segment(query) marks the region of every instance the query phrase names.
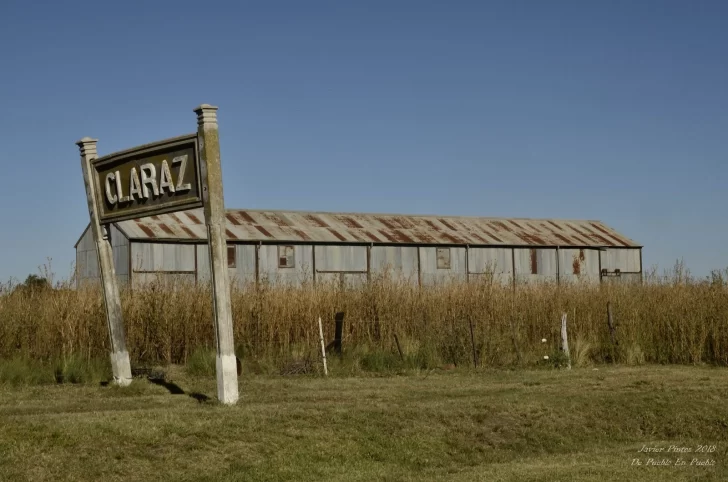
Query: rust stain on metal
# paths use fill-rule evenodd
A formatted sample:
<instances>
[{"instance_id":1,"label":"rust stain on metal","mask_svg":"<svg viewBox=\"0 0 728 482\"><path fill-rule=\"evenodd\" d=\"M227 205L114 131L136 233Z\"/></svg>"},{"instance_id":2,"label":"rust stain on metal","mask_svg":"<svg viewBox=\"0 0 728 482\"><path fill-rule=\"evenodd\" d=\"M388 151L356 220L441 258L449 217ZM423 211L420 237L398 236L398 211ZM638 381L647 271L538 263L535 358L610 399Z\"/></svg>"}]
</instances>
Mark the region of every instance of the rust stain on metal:
<instances>
[{"instance_id":1,"label":"rust stain on metal","mask_svg":"<svg viewBox=\"0 0 728 482\"><path fill-rule=\"evenodd\" d=\"M594 234L593 237L598 240L603 244L609 246L613 246L614 244L613 242L598 234Z\"/></svg>"},{"instance_id":2,"label":"rust stain on metal","mask_svg":"<svg viewBox=\"0 0 728 482\"><path fill-rule=\"evenodd\" d=\"M557 230L562 231L563 231L562 227L560 226L556 223L552 221L548 221L548 223L555 227Z\"/></svg>"},{"instance_id":3,"label":"rust stain on metal","mask_svg":"<svg viewBox=\"0 0 728 482\"><path fill-rule=\"evenodd\" d=\"M567 245L572 244L570 240L564 236L558 233L553 232L555 233L552 234L561 241Z\"/></svg>"},{"instance_id":4,"label":"rust stain on metal","mask_svg":"<svg viewBox=\"0 0 728 482\"><path fill-rule=\"evenodd\" d=\"M535 244L541 245L545 245L548 244L544 242L542 238L541 238L535 234L532 234L528 237L533 241L535 241L534 245Z\"/></svg>"},{"instance_id":5,"label":"rust stain on metal","mask_svg":"<svg viewBox=\"0 0 728 482\"><path fill-rule=\"evenodd\" d=\"M383 230L379 230L379 233L385 237L388 241L392 242L396 242L396 239L387 232L388 231Z\"/></svg>"},{"instance_id":6,"label":"rust stain on metal","mask_svg":"<svg viewBox=\"0 0 728 482\"><path fill-rule=\"evenodd\" d=\"M583 238L588 240L589 238L589 236L585 234L576 227L575 225L571 224L568 226L572 228L571 229L577 233Z\"/></svg>"},{"instance_id":7,"label":"rust stain on metal","mask_svg":"<svg viewBox=\"0 0 728 482\"><path fill-rule=\"evenodd\" d=\"M530 260L531 274L538 274L537 252L535 248L531 248L530 251Z\"/></svg>"},{"instance_id":8,"label":"rust stain on metal","mask_svg":"<svg viewBox=\"0 0 728 482\"><path fill-rule=\"evenodd\" d=\"M507 220L512 224L517 228L520 229L524 229L514 220Z\"/></svg>"},{"instance_id":9,"label":"rust stain on metal","mask_svg":"<svg viewBox=\"0 0 728 482\"><path fill-rule=\"evenodd\" d=\"M150 219L157 221L159 221L159 217L157 215L153 215L149 217L151 218Z\"/></svg>"},{"instance_id":10,"label":"rust stain on metal","mask_svg":"<svg viewBox=\"0 0 728 482\"><path fill-rule=\"evenodd\" d=\"M418 230L413 233L417 238L420 242L425 243L433 244L437 242L436 238L435 238L429 233L425 231L420 231Z\"/></svg>"},{"instance_id":11,"label":"rust stain on metal","mask_svg":"<svg viewBox=\"0 0 728 482\"><path fill-rule=\"evenodd\" d=\"M348 216L340 216L338 219L346 226L349 228L359 229L363 229L363 226L359 223L352 217Z\"/></svg>"},{"instance_id":12,"label":"rust stain on metal","mask_svg":"<svg viewBox=\"0 0 728 482\"><path fill-rule=\"evenodd\" d=\"M446 232L442 232L442 237L454 244L465 244L462 240Z\"/></svg>"},{"instance_id":13,"label":"rust stain on metal","mask_svg":"<svg viewBox=\"0 0 728 482\"><path fill-rule=\"evenodd\" d=\"M164 223L160 223L159 225L162 230L166 233L170 235L174 235L175 234L173 230L168 226Z\"/></svg>"},{"instance_id":14,"label":"rust stain on metal","mask_svg":"<svg viewBox=\"0 0 728 482\"><path fill-rule=\"evenodd\" d=\"M316 216L312 215L313 214L309 214L304 216L304 218L313 223L318 227L327 228L329 227L325 222Z\"/></svg>"},{"instance_id":15,"label":"rust stain on metal","mask_svg":"<svg viewBox=\"0 0 728 482\"><path fill-rule=\"evenodd\" d=\"M427 225L431 227L433 230L438 232L441 231L440 227L435 224L432 220L427 219L426 221L425 221Z\"/></svg>"},{"instance_id":16,"label":"rust stain on metal","mask_svg":"<svg viewBox=\"0 0 728 482\"><path fill-rule=\"evenodd\" d=\"M190 220L195 224L202 224L202 222L193 214L189 212L185 213Z\"/></svg>"},{"instance_id":17,"label":"rust stain on metal","mask_svg":"<svg viewBox=\"0 0 728 482\"><path fill-rule=\"evenodd\" d=\"M482 233L494 239L500 243L505 242L501 239L495 234L489 231L487 231L484 227L479 224L478 227Z\"/></svg>"},{"instance_id":18,"label":"rust stain on metal","mask_svg":"<svg viewBox=\"0 0 728 482\"><path fill-rule=\"evenodd\" d=\"M226 235L228 239L238 239L237 236L228 229L226 229Z\"/></svg>"},{"instance_id":19,"label":"rust stain on metal","mask_svg":"<svg viewBox=\"0 0 728 482\"><path fill-rule=\"evenodd\" d=\"M168 214L176 223L181 224L182 224L182 222L177 216L175 213L170 213Z\"/></svg>"},{"instance_id":20,"label":"rust stain on metal","mask_svg":"<svg viewBox=\"0 0 728 482\"><path fill-rule=\"evenodd\" d=\"M397 240L401 242L408 243L413 243L413 242L412 238L411 238L399 230L393 230L393 232Z\"/></svg>"},{"instance_id":21,"label":"rust stain on metal","mask_svg":"<svg viewBox=\"0 0 728 482\"><path fill-rule=\"evenodd\" d=\"M477 240L481 243L484 244L488 244L488 242L485 238L481 237L478 233L474 232L469 233Z\"/></svg>"},{"instance_id":22,"label":"rust stain on metal","mask_svg":"<svg viewBox=\"0 0 728 482\"><path fill-rule=\"evenodd\" d=\"M152 229L147 226L141 222L137 221L138 226L148 237L152 238L156 238L156 236Z\"/></svg>"},{"instance_id":23,"label":"rust stain on metal","mask_svg":"<svg viewBox=\"0 0 728 482\"><path fill-rule=\"evenodd\" d=\"M346 238L333 228L328 228L329 232L331 232L335 237L341 241L346 241Z\"/></svg>"},{"instance_id":24,"label":"rust stain on metal","mask_svg":"<svg viewBox=\"0 0 728 482\"><path fill-rule=\"evenodd\" d=\"M234 225L240 225L240 222L230 213L226 213L226 217L228 221Z\"/></svg>"},{"instance_id":25,"label":"rust stain on metal","mask_svg":"<svg viewBox=\"0 0 728 482\"><path fill-rule=\"evenodd\" d=\"M238 211L237 214L245 221L251 224L256 224L255 220L254 220L250 214L244 211Z\"/></svg>"},{"instance_id":26,"label":"rust stain on metal","mask_svg":"<svg viewBox=\"0 0 728 482\"><path fill-rule=\"evenodd\" d=\"M581 274L581 257L575 254L574 253L572 265L573 275L577 275Z\"/></svg>"},{"instance_id":27,"label":"rust stain on metal","mask_svg":"<svg viewBox=\"0 0 728 482\"><path fill-rule=\"evenodd\" d=\"M385 226L387 228L391 230L393 230L397 229L397 226L396 226L387 219L382 217L375 217L375 219Z\"/></svg>"},{"instance_id":28,"label":"rust stain on metal","mask_svg":"<svg viewBox=\"0 0 728 482\"><path fill-rule=\"evenodd\" d=\"M265 213L264 216L267 219L271 221L279 227L286 227L290 225L278 215L274 213Z\"/></svg>"},{"instance_id":29,"label":"rust stain on metal","mask_svg":"<svg viewBox=\"0 0 728 482\"><path fill-rule=\"evenodd\" d=\"M180 227L190 238L195 239L197 238L197 235L185 225L181 225Z\"/></svg>"},{"instance_id":30,"label":"rust stain on metal","mask_svg":"<svg viewBox=\"0 0 728 482\"><path fill-rule=\"evenodd\" d=\"M453 231L457 231L457 228L452 225L445 220L446 219L438 218L439 222L441 223L449 229Z\"/></svg>"},{"instance_id":31,"label":"rust stain on metal","mask_svg":"<svg viewBox=\"0 0 728 482\"><path fill-rule=\"evenodd\" d=\"M307 241L311 240L310 236L305 232L302 230L298 229L294 229L294 231L302 240Z\"/></svg>"},{"instance_id":32,"label":"rust stain on metal","mask_svg":"<svg viewBox=\"0 0 728 482\"><path fill-rule=\"evenodd\" d=\"M254 227L265 236L269 238L273 238L273 237L264 227L257 225L254 226Z\"/></svg>"},{"instance_id":33,"label":"rust stain on metal","mask_svg":"<svg viewBox=\"0 0 728 482\"><path fill-rule=\"evenodd\" d=\"M355 241L362 242L367 241L361 236L360 236L356 230L351 230L353 231L348 231L348 233Z\"/></svg>"},{"instance_id":34,"label":"rust stain on metal","mask_svg":"<svg viewBox=\"0 0 728 482\"><path fill-rule=\"evenodd\" d=\"M395 223L399 224L402 229L410 229L414 227L415 226L413 222L409 219L403 216L400 216L392 218L392 221L397 222Z\"/></svg>"},{"instance_id":35,"label":"rust stain on metal","mask_svg":"<svg viewBox=\"0 0 728 482\"><path fill-rule=\"evenodd\" d=\"M364 233L371 241L376 242L381 242L381 240L374 234L369 231L364 231Z\"/></svg>"},{"instance_id":36,"label":"rust stain on metal","mask_svg":"<svg viewBox=\"0 0 728 482\"><path fill-rule=\"evenodd\" d=\"M494 221L490 224L499 227L506 231L511 232L513 232L511 228L501 221ZM500 231L500 229L497 229L497 231Z\"/></svg>"}]
</instances>

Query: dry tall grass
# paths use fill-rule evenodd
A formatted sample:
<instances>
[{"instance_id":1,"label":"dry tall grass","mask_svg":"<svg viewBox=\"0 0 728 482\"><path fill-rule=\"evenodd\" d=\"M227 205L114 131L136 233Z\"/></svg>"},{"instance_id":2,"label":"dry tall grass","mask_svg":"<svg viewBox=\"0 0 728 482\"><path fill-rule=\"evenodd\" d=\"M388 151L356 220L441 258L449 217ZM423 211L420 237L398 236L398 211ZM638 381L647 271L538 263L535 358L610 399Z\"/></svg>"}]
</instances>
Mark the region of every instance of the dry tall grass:
<instances>
[{"instance_id":1,"label":"dry tall grass","mask_svg":"<svg viewBox=\"0 0 728 482\"><path fill-rule=\"evenodd\" d=\"M343 346L350 354L376 351L399 355L394 341L395 332L406 355L437 364L473 365L470 326L472 321L479 364L486 366L536 363L559 346L560 313L567 312L572 348L572 356L582 365L613 360L622 363L728 364L728 287L725 274L714 274L712 281L689 278L679 265L667 278L648 273L642 285L564 285L544 284L511 288L483 280L421 288L386 275L373 280L365 287L343 290L334 285L275 286L267 283L234 290L232 299L235 340L239 356L252 363L257 359L284 360L316 353L318 339L317 316L324 318L326 338L333 339L335 312L346 312ZM73 289L61 283L52 289L22 290L6 284L0 288L0 358L57 359L73 355L91 359L106 357L108 338L100 290L96 289ZM170 286L160 283L138 291L122 291L127 344L134 363L185 363L196 348L214 346L210 291L203 286ZM615 318L618 346L612 346L606 319L606 302L611 301Z\"/></svg>"}]
</instances>

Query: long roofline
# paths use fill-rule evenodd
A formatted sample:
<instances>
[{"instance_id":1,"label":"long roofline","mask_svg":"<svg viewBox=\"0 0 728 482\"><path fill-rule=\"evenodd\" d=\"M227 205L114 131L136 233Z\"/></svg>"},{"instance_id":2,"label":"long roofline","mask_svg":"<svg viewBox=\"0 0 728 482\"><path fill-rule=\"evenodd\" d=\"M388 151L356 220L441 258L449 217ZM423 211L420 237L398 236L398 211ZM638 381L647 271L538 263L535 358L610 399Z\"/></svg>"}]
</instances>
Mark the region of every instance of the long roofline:
<instances>
[{"instance_id":1,"label":"long roofline","mask_svg":"<svg viewBox=\"0 0 728 482\"><path fill-rule=\"evenodd\" d=\"M226 208L226 211L237 212L237 211L256 212L262 213L269 212L273 213L277 212L282 213L309 214L341 215L348 216L385 216L408 217L439 217L461 219L477 219L500 220L531 221L550 221L573 222L591 222L604 223L600 220L594 219L551 218L544 218L512 217L502 216L477 216L473 215L469 216L461 215L437 214L413 214L391 213L355 212L327 211L298 210L292 209L260 209Z\"/></svg>"},{"instance_id":2,"label":"long roofline","mask_svg":"<svg viewBox=\"0 0 728 482\"><path fill-rule=\"evenodd\" d=\"M574 248L644 248L640 244L599 220L577 219L466 216L427 214L412 214L250 209L226 208L227 237L230 243L371 245L448 246ZM188 243L205 242L204 217L201 208L113 223L128 240L167 243L171 242Z\"/></svg>"}]
</instances>

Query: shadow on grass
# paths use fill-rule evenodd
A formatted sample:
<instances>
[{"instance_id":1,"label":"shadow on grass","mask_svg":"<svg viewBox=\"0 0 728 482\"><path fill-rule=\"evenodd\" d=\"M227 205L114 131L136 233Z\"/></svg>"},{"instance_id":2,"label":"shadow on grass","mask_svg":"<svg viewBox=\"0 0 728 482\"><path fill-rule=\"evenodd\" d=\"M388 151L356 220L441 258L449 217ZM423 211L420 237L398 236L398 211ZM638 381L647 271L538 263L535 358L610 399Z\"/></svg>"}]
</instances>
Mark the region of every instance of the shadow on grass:
<instances>
[{"instance_id":1,"label":"shadow on grass","mask_svg":"<svg viewBox=\"0 0 728 482\"><path fill-rule=\"evenodd\" d=\"M167 389L170 393L174 395L185 394L185 391L175 383L167 382L166 380L157 378L148 378L149 382L157 385L162 386Z\"/></svg>"},{"instance_id":2,"label":"shadow on grass","mask_svg":"<svg viewBox=\"0 0 728 482\"><path fill-rule=\"evenodd\" d=\"M172 395L183 395L187 393L178 385L174 383L169 382L163 379L155 378L151 378L147 379L152 383L157 385L162 386L168 390ZM199 403L206 403L212 400L211 398L201 393L197 392L193 392L188 394L191 398L195 399Z\"/></svg>"}]
</instances>

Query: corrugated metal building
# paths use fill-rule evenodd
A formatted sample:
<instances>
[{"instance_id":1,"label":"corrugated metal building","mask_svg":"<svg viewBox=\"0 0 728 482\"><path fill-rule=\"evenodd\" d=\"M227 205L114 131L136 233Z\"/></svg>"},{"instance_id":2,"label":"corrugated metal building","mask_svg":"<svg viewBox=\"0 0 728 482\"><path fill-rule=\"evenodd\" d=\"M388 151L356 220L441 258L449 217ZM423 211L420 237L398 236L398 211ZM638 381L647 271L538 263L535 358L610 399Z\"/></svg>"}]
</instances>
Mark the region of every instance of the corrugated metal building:
<instances>
[{"instance_id":1,"label":"corrugated metal building","mask_svg":"<svg viewBox=\"0 0 728 482\"><path fill-rule=\"evenodd\" d=\"M240 210L227 210L228 266L232 281L253 282L264 279L276 282L301 283L306 281L335 280L349 286L363 283L389 266L399 276L421 285L440 283L453 279L468 280L491 273L503 284L536 281L640 281L642 277L642 246L599 221L574 220L479 218L473 217ZM110 230L116 272L121 282L137 287L158 276L179 278L199 282L209 279L209 262L203 209L186 211L115 223ZM80 283L99 281L98 258L88 226L75 246L77 278Z\"/></svg>"}]
</instances>

